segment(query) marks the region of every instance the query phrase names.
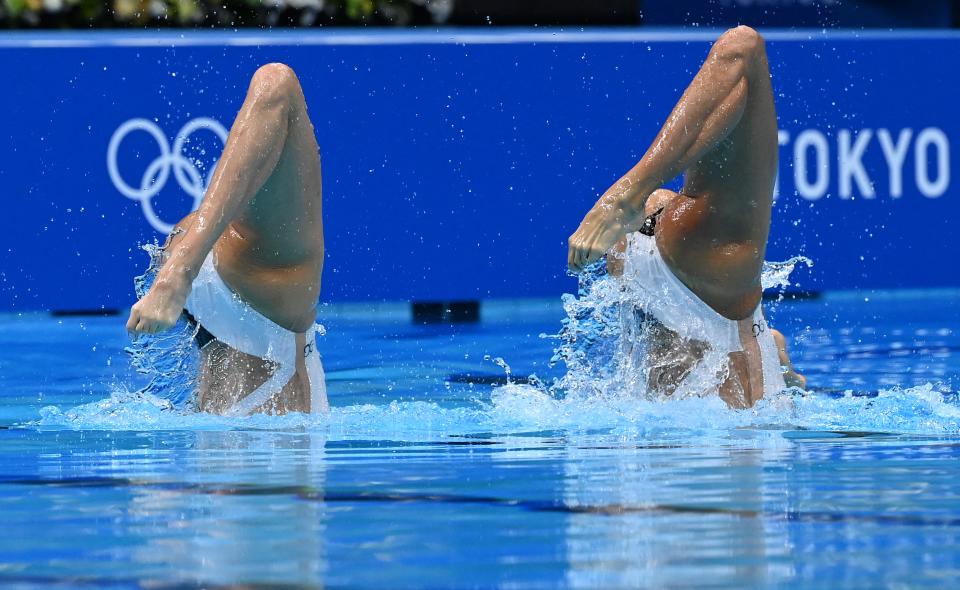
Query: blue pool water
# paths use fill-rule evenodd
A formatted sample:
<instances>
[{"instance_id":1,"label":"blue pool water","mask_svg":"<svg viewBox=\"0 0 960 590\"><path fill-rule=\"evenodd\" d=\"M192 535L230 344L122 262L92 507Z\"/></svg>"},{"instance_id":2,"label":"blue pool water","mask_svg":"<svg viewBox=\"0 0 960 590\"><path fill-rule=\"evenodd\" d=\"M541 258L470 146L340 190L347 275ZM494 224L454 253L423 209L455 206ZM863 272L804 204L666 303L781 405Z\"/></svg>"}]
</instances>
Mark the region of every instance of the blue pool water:
<instances>
[{"instance_id":1,"label":"blue pool water","mask_svg":"<svg viewBox=\"0 0 960 590\"><path fill-rule=\"evenodd\" d=\"M157 399L123 393L139 386L128 366L122 318L57 318L38 314L0 318L0 586L7 588L193 588L245 584L249 587L451 588L664 587L949 587L960 570L960 409L956 397L960 363L960 321L956 292L830 294L817 300L781 302L768 311L771 322L791 337L796 365L816 390L773 400L748 411L731 411L715 398L656 404L618 395L560 399L521 382L533 372L546 383L564 372L549 363L556 342L540 336L558 332L563 312L558 301L495 302L485 306L479 325L415 326L402 306L324 308L321 314L328 331L321 344L334 411L326 418L298 416L229 419L172 413ZM509 365L514 383L505 385L498 356Z\"/></svg>"}]
</instances>

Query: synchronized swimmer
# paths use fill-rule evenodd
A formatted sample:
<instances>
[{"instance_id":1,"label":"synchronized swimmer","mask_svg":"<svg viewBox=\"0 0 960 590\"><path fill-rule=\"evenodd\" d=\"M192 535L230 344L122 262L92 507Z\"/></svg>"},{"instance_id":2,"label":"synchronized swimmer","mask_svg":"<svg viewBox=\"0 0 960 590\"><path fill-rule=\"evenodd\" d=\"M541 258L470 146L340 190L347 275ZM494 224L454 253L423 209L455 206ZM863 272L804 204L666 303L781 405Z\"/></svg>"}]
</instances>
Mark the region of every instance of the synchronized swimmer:
<instances>
[{"instance_id":1,"label":"synchronized swimmer","mask_svg":"<svg viewBox=\"0 0 960 590\"><path fill-rule=\"evenodd\" d=\"M320 162L318 147L299 83L291 68L277 63L261 67L254 76L200 207L176 225L165 248L165 259L149 292L132 308L126 329L138 333L154 333L171 328L184 313L198 325L201 364L196 406L201 411L231 415L246 415L252 413L325 412L328 408L324 374L316 344L316 313L324 255Z\"/></svg>"},{"instance_id":2,"label":"synchronized swimmer","mask_svg":"<svg viewBox=\"0 0 960 590\"><path fill-rule=\"evenodd\" d=\"M657 320L656 341L648 353L649 389L669 396L697 369L708 348L718 349L729 356L718 394L732 407L748 407L790 385L805 385L805 379L793 371L782 335L768 328L761 309L762 290L760 280L768 240L777 167L777 124L767 58L762 38L755 30L742 26L725 32L712 47L709 55L641 160L599 198L569 240L568 268L577 272L614 249L624 251L628 233L639 242L625 260L609 259L612 274L628 274L647 289L658 294L643 311ZM682 173L685 181L679 194L661 186Z\"/></svg>"},{"instance_id":3,"label":"synchronized swimmer","mask_svg":"<svg viewBox=\"0 0 960 590\"><path fill-rule=\"evenodd\" d=\"M659 322L660 346L654 348L658 370L650 372L650 386L671 394L696 367L706 346L727 352L730 364L718 393L732 407L749 407L762 397L805 381L791 369L781 335L766 326L761 307L760 275L769 233L777 158L777 125L763 39L753 30L741 26L723 34L642 160L599 198L570 239L568 266L576 272L612 251L625 250L627 234L639 241L639 255L607 260L611 273L635 276L683 304L643 309ZM177 224L164 249L164 261L149 292L133 306L126 328L134 333L154 333L171 328L183 314L196 325L201 362L196 407L201 411L232 415L257 413L325 412L328 408L323 369L315 341L315 324L324 254L320 159L300 84L292 70L281 64L269 64L256 71L200 208ZM682 172L686 178L679 194L660 187Z\"/></svg>"}]
</instances>

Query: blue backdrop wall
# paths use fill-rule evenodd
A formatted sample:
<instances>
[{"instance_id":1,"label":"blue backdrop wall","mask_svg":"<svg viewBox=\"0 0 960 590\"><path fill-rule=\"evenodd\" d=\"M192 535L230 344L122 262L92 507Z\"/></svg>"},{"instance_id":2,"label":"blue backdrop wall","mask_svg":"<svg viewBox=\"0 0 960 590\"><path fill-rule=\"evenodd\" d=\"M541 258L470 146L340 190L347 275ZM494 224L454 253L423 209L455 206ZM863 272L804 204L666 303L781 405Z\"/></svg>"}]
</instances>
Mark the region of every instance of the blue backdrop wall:
<instances>
[{"instance_id":1,"label":"blue backdrop wall","mask_svg":"<svg viewBox=\"0 0 960 590\"><path fill-rule=\"evenodd\" d=\"M329 301L476 298L556 295L576 287L565 271L566 239L597 195L638 159L704 57L717 32L559 31L514 30L505 32L355 33L6 35L0 39L5 88L1 94L0 181L5 214L0 219L0 310L121 308L133 302L132 279L147 263L137 244L162 237L161 230L193 207L256 67L271 60L289 63L300 75L321 148L328 255L322 298ZM817 265L800 277L800 288L809 290L957 286L955 220L960 212L952 174L960 122L955 112L960 82L952 63L960 50L960 36L950 33L787 33L767 34L781 129L781 171L768 259L807 254Z\"/></svg>"}]
</instances>

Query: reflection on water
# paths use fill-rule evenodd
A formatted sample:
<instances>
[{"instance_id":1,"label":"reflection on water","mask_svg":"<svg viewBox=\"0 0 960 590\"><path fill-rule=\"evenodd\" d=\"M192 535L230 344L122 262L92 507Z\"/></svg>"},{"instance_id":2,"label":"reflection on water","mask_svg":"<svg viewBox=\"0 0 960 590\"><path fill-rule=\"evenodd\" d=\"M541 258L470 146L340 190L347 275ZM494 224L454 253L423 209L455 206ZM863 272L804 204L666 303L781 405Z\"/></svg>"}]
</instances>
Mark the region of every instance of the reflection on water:
<instances>
[{"instance_id":1,"label":"reflection on water","mask_svg":"<svg viewBox=\"0 0 960 590\"><path fill-rule=\"evenodd\" d=\"M264 436L253 433L219 433L199 432L193 446L192 458L203 457L189 468L189 480L205 486L178 490L137 487L131 488L130 515L133 522L156 523L177 514L176 519L167 523L169 533L157 535L155 530L129 556L134 563L161 568L170 567L197 581L226 584L241 580L267 580L277 583L321 583L327 568L325 541L326 506L323 498L325 466L323 435ZM262 471L255 487L247 485L245 479L252 469ZM283 466L279 473L273 472L276 463Z\"/></svg>"},{"instance_id":2,"label":"reflection on water","mask_svg":"<svg viewBox=\"0 0 960 590\"><path fill-rule=\"evenodd\" d=\"M661 587L665 586L716 587L755 586L781 582L790 576L778 562L784 551L784 529L765 518L765 489L761 467L765 455L776 454L776 449L724 447L708 456L679 445L659 448L578 446L568 449L566 502L573 506L605 506L610 516L599 520L594 512L572 515L566 533L570 556L567 577L571 587ZM700 470L699 485L690 486L688 480L696 472Z\"/></svg>"},{"instance_id":3,"label":"reflection on water","mask_svg":"<svg viewBox=\"0 0 960 590\"><path fill-rule=\"evenodd\" d=\"M125 336L115 319L18 318L0 324L0 523L0 585L7 587L158 587L247 583L363 587L725 587L946 586L960 566L960 436L960 418L953 381L960 375L960 324L951 298L917 301L843 299L781 303L772 321L794 337L797 363L820 391L768 400L750 411L731 411L714 397L661 404L626 396L562 397L523 383L532 372L548 383L564 373L547 365L553 343L538 334L557 332L557 308L492 318L477 326L425 327L394 320L329 318L324 350L334 410L329 417L295 416L236 419L177 413L160 398L123 392ZM515 382L503 386L503 369L486 359L506 353ZM912 310L909 329L901 321L904 308Z\"/></svg>"},{"instance_id":4,"label":"reflection on water","mask_svg":"<svg viewBox=\"0 0 960 590\"><path fill-rule=\"evenodd\" d=\"M360 587L429 587L514 585L518 587L718 587L797 586L830 579L856 585L933 584L960 565L955 546L960 540L960 502L955 485L960 446L954 441L887 435L845 435L812 431L737 430L708 444L679 435L647 440L608 434L532 433L528 435L449 437L407 443L383 440L325 441L321 435L291 432L45 432L17 429L0 432L0 461L7 467L0 484L0 509L7 534L0 538L0 580L85 580L95 586L139 581L266 584L292 583Z\"/></svg>"}]
</instances>

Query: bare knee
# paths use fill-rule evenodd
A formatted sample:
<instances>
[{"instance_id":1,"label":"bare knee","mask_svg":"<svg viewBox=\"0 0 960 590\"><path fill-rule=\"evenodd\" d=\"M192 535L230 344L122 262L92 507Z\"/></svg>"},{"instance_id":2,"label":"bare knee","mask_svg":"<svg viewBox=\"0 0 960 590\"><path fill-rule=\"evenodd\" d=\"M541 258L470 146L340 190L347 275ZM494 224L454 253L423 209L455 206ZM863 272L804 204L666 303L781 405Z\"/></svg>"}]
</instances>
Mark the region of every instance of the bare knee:
<instances>
[{"instance_id":1,"label":"bare knee","mask_svg":"<svg viewBox=\"0 0 960 590\"><path fill-rule=\"evenodd\" d=\"M250 93L255 96L271 103L281 101L290 101L301 95L299 80L291 67L281 63L269 63L259 68L253 75L250 86Z\"/></svg>"},{"instance_id":2,"label":"bare knee","mask_svg":"<svg viewBox=\"0 0 960 590\"><path fill-rule=\"evenodd\" d=\"M712 51L722 58L744 60L750 63L764 51L764 40L758 32L750 27L741 25L723 33L715 43Z\"/></svg>"}]
</instances>

